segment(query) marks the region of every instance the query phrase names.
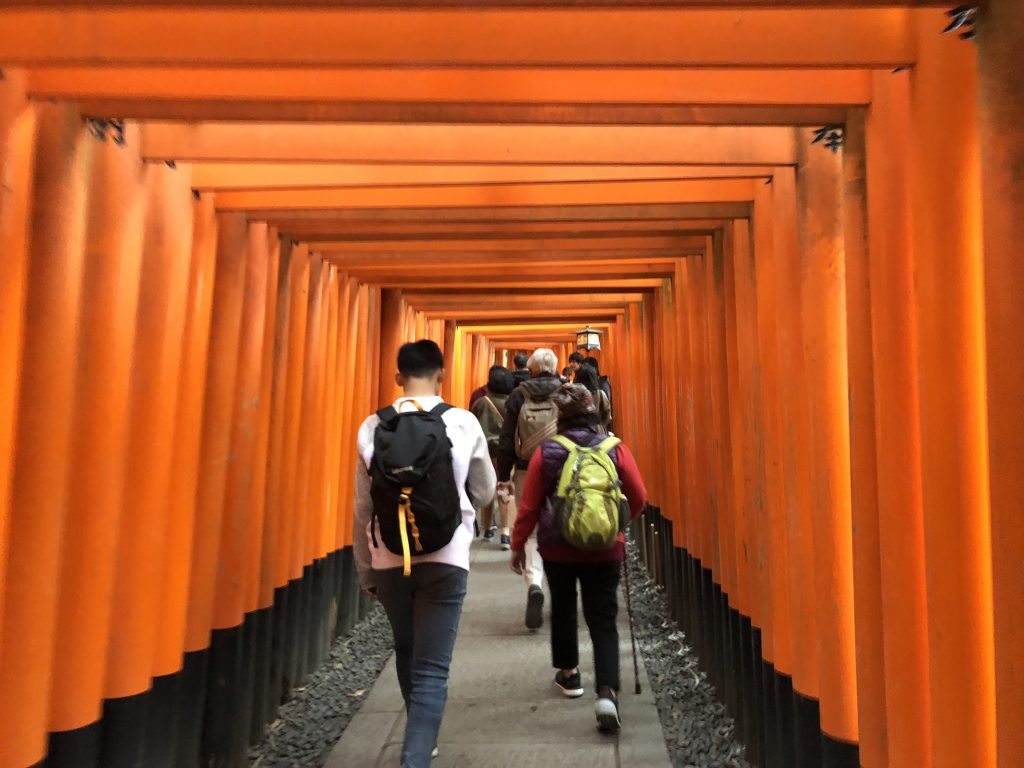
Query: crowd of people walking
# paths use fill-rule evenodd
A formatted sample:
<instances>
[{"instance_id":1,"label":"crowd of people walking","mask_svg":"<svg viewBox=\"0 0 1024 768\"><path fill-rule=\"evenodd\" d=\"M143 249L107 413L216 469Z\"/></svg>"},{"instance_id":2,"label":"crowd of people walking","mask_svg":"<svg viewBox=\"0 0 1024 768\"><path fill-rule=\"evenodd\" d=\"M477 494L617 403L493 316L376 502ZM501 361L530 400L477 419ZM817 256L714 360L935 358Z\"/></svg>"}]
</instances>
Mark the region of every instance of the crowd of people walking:
<instances>
[{"instance_id":1,"label":"crowd of people walking","mask_svg":"<svg viewBox=\"0 0 1024 768\"><path fill-rule=\"evenodd\" d=\"M472 393L468 411L444 402L440 395L445 374L443 354L435 342L423 340L403 345L398 354L396 380L404 393L396 402L369 416L359 429L355 527L356 566L362 588L384 606L394 633L397 673L407 713L401 768L425 768L437 753L436 745L447 696L447 680L467 583L471 545L476 535L510 552L510 568L525 580L524 625L531 632L543 627L546 577L550 604L551 654L555 688L566 697L578 698L586 692L579 666L577 594L594 647L596 724L602 731L615 732L622 726L618 706L619 677L618 588L625 553L624 530L647 503L645 486L629 448L613 432L612 389L597 360L574 352L563 372L553 351L545 348L514 356L512 370L496 365L489 370L487 382Z\"/></svg>"}]
</instances>

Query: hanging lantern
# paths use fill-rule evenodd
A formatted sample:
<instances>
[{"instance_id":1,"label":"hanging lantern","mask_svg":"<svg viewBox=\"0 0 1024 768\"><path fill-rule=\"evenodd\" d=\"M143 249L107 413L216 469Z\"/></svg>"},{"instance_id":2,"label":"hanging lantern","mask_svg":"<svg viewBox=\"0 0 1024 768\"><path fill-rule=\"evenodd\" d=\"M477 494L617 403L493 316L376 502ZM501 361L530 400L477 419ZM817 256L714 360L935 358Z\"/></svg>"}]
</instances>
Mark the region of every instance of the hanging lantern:
<instances>
[{"instance_id":1,"label":"hanging lantern","mask_svg":"<svg viewBox=\"0 0 1024 768\"><path fill-rule=\"evenodd\" d=\"M601 349L600 338L602 331L593 329L588 324L585 328L576 332L576 342L578 350L584 350L588 351Z\"/></svg>"}]
</instances>

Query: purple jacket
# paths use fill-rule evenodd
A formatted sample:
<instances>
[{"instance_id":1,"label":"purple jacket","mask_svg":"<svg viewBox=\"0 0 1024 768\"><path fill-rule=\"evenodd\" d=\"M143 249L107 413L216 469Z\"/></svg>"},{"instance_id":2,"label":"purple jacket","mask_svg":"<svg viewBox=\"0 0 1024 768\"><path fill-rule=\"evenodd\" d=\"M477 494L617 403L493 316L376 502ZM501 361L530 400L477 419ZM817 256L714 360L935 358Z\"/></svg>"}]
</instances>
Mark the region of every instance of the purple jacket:
<instances>
[{"instance_id":1,"label":"purple jacket","mask_svg":"<svg viewBox=\"0 0 1024 768\"><path fill-rule=\"evenodd\" d=\"M555 526L552 505L564 463L568 455L565 448L552 440L541 446L531 460L513 534L512 549L521 549L532 530L536 527L538 546L542 559L553 562L597 562L621 559L624 555L624 539L620 533L618 544L607 551L593 552L578 549L566 543ZM619 476L633 516L639 513L646 503L647 495L634 459L626 446L621 444L609 453L618 470ZM603 441L608 435L585 429L574 429L561 433L579 445L592 447Z\"/></svg>"}]
</instances>

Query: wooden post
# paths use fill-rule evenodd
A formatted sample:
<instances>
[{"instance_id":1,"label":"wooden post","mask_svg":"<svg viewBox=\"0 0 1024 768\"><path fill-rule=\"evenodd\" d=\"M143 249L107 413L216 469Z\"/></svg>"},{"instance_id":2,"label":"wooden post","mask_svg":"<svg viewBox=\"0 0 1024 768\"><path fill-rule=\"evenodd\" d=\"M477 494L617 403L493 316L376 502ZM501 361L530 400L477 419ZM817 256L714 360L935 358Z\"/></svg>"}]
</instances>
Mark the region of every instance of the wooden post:
<instances>
[{"instance_id":1,"label":"wooden post","mask_svg":"<svg viewBox=\"0 0 1024 768\"><path fill-rule=\"evenodd\" d=\"M1021 383L1024 379L1024 360L1018 342L1024 309L1019 292L1023 279L1019 245L1024 241L1024 140L1021 133L1024 114L1022 69L1019 65L1020 40L1024 38L1024 17L1019 4L1010 0L989 0L978 22L978 50L982 185L984 209L984 255L988 414L993 559L996 699L998 766L1024 764L1024 733L1018 724L1024 721L1024 670L1019 660L1024 656L1024 584L1020 569L1020 554L1024 549L1024 479L1021 475L1024 440Z\"/></svg>"},{"instance_id":2,"label":"wooden post","mask_svg":"<svg viewBox=\"0 0 1024 768\"><path fill-rule=\"evenodd\" d=\"M977 93L977 55L975 45L938 33L946 19L938 10L916 14L918 58L911 76L911 135L910 149L920 392L922 477L926 554L933 756L935 768L995 767L995 695L992 599L992 573L986 385L982 211Z\"/></svg>"},{"instance_id":3,"label":"wooden post","mask_svg":"<svg viewBox=\"0 0 1024 768\"><path fill-rule=\"evenodd\" d=\"M219 542L225 494L233 410L234 389L238 358L238 342L241 328L245 282L246 250L246 221L241 214L218 214L216 266L204 401L199 477L196 498L196 523L193 537L192 562L189 593L186 651L199 651L207 647L213 622Z\"/></svg>"},{"instance_id":4,"label":"wooden post","mask_svg":"<svg viewBox=\"0 0 1024 768\"><path fill-rule=\"evenodd\" d=\"M868 173L870 298L872 318L878 331L873 338L873 351L879 519L879 535L885 658L885 692L889 766L900 766L912 761L926 768L932 766L928 628L924 526L922 502L917 320L915 308L915 252L912 233L910 174L910 73L879 73L874 76L874 101L868 116Z\"/></svg>"},{"instance_id":5,"label":"wooden post","mask_svg":"<svg viewBox=\"0 0 1024 768\"><path fill-rule=\"evenodd\" d=\"M0 83L0 242L5 243L5 257L0 260L0 575L5 569L10 520L10 487L15 438L30 240L30 222L36 133L36 107L25 95L26 75L25 70L5 69L6 79ZM3 632L5 579L0 578L0 638Z\"/></svg>"},{"instance_id":6,"label":"wooden post","mask_svg":"<svg viewBox=\"0 0 1024 768\"><path fill-rule=\"evenodd\" d=\"M809 432L803 458L811 470L811 496L807 499L811 522L801 531L812 545L804 577L814 582L813 602L807 607L816 614L815 637L807 639L819 647L818 666L823 765L829 768L855 768L859 767L853 595L853 566L850 473L850 418L847 343L842 171L841 158L824 148L811 145L813 131L803 130L799 142L800 298Z\"/></svg>"},{"instance_id":7,"label":"wooden post","mask_svg":"<svg viewBox=\"0 0 1024 768\"><path fill-rule=\"evenodd\" d=\"M381 324L379 334L381 347L380 362L380 375L377 399L381 404L390 404L400 395L395 379L397 368L397 353L402 341L404 316L402 305L401 291L396 289L383 289L381 293Z\"/></svg>"},{"instance_id":8,"label":"wooden post","mask_svg":"<svg viewBox=\"0 0 1024 768\"><path fill-rule=\"evenodd\" d=\"M861 763L882 768L889 766L886 718L885 671L879 526L873 348L874 330L872 320L867 205L865 110L850 111L847 121L843 152L843 191L849 390L851 520L852 530L858 738Z\"/></svg>"},{"instance_id":9,"label":"wooden post","mask_svg":"<svg viewBox=\"0 0 1024 768\"><path fill-rule=\"evenodd\" d=\"M172 675L181 668L186 636L186 619L188 612L190 575L193 559L193 542L202 430L202 423L216 262L218 223L212 194L203 194L193 205L193 235L186 304L172 466L173 481L169 493L169 517L166 535L165 560L157 650L154 668L154 676Z\"/></svg>"},{"instance_id":10,"label":"wooden post","mask_svg":"<svg viewBox=\"0 0 1024 768\"><path fill-rule=\"evenodd\" d=\"M75 381L76 397L71 447L65 538L74 545L63 548L60 571L59 608L56 629L50 725L51 731L74 731L100 718L107 644L111 618L118 530L121 523L127 446L131 365L142 259L146 193L144 168L139 155L140 132L136 126L127 126L125 148L96 142L89 205Z\"/></svg>"},{"instance_id":11,"label":"wooden post","mask_svg":"<svg viewBox=\"0 0 1024 768\"><path fill-rule=\"evenodd\" d=\"M30 254L24 298L24 321L10 501L0 643L0 766L32 765L44 757L53 662L53 640L57 616L58 585L52 574L57 574L64 528L75 384L77 332L85 249L87 191L93 145L75 109L64 105L40 104L28 243ZM11 225L17 248L19 211L15 208Z\"/></svg>"},{"instance_id":12,"label":"wooden post","mask_svg":"<svg viewBox=\"0 0 1024 768\"><path fill-rule=\"evenodd\" d=\"M779 354L781 423L786 425L782 433L784 484L786 498L787 566L790 590L793 654L794 721L797 768L810 768L820 763L819 676L819 644L816 591L812 487L812 467L816 458L812 452L808 384L805 362L797 188L794 168L776 168L773 183L774 222L773 253L776 269L778 349Z\"/></svg>"}]
</instances>

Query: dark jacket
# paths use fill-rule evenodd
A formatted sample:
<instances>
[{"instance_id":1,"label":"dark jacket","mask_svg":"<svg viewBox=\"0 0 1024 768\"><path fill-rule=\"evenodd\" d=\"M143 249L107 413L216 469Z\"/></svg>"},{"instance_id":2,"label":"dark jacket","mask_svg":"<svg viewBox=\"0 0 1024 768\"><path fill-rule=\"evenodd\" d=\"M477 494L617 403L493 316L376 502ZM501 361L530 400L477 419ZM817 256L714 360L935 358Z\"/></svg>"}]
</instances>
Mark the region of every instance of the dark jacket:
<instances>
[{"instance_id":1,"label":"dark jacket","mask_svg":"<svg viewBox=\"0 0 1024 768\"><path fill-rule=\"evenodd\" d=\"M518 500L518 508L512 543L513 549L522 549L527 539L536 526L538 549L543 560L553 562L601 562L611 560L621 560L624 556L624 536L620 534L618 543L609 550L599 551L587 551L575 548L565 541L555 526L553 504L564 464L568 456L566 449L554 441L547 441L532 457L527 475L522 499ZM618 471L623 492L628 500L631 516L635 518L646 505L647 495L643 481L632 455L623 443L608 453ZM591 429L575 428L561 433L578 445L594 447L608 437Z\"/></svg>"},{"instance_id":2,"label":"dark jacket","mask_svg":"<svg viewBox=\"0 0 1024 768\"><path fill-rule=\"evenodd\" d=\"M512 372L514 380L515 386L521 384L530 379L530 374L528 369L517 369Z\"/></svg>"},{"instance_id":3,"label":"dark jacket","mask_svg":"<svg viewBox=\"0 0 1024 768\"><path fill-rule=\"evenodd\" d=\"M613 427L612 420L612 389L609 378L606 376L600 376L598 385L600 391L604 393L607 398L608 417L608 421L605 425L605 427L608 431L612 431Z\"/></svg>"},{"instance_id":4,"label":"dark jacket","mask_svg":"<svg viewBox=\"0 0 1024 768\"><path fill-rule=\"evenodd\" d=\"M473 406L476 402L487 394L488 390L487 385L483 385L472 392L470 396L469 405L469 410L472 410Z\"/></svg>"},{"instance_id":5,"label":"dark jacket","mask_svg":"<svg viewBox=\"0 0 1024 768\"><path fill-rule=\"evenodd\" d=\"M606 432L611 432L612 416L610 401L608 397L603 390L599 389L593 396L598 413L599 422Z\"/></svg>"},{"instance_id":6,"label":"dark jacket","mask_svg":"<svg viewBox=\"0 0 1024 768\"><path fill-rule=\"evenodd\" d=\"M520 412L527 396L534 400L544 400L550 398L562 385L560 377L553 374L543 373L536 378L525 381L510 394L505 407L505 416L498 444L497 465L497 475L499 483L509 481L514 466L524 470L528 467L528 462L520 461L516 453L515 436Z\"/></svg>"}]
</instances>

